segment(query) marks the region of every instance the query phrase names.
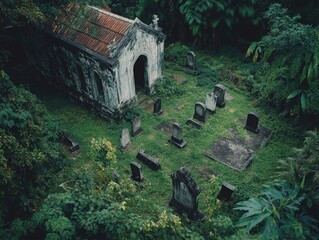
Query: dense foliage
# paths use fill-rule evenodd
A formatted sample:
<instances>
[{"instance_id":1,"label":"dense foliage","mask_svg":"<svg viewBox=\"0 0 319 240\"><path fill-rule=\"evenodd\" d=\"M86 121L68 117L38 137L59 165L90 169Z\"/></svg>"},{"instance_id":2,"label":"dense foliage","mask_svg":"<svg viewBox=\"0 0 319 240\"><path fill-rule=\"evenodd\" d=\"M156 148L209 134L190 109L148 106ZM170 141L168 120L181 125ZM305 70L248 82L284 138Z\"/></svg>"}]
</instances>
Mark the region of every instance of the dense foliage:
<instances>
[{"instance_id":1,"label":"dense foliage","mask_svg":"<svg viewBox=\"0 0 319 240\"><path fill-rule=\"evenodd\" d=\"M39 0L7 0L0 3L0 27L17 26L22 26L31 23L39 23L43 22L46 18L46 14L57 14L61 6L64 6L71 2L71 0L51 0L47 1ZM110 2L107 0L88 0L90 1L77 0L76 2L83 4L83 3L101 6L105 6Z\"/></svg>"},{"instance_id":2,"label":"dense foliage","mask_svg":"<svg viewBox=\"0 0 319 240\"><path fill-rule=\"evenodd\" d=\"M23 216L26 213L33 212L41 199L46 195L45 190L49 187L50 179L53 173L60 169L63 164L61 153L58 150L55 142L58 137L57 126L47 113L43 105L38 101L36 97L26 90L22 88L15 87L6 74L1 70L0 75L0 162L0 188L1 204L6 207L1 208L1 221L7 220L13 218L17 215Z\"/></svg>"},{"instance_id":3,"label":"dense foliage","mask_svg":"<svg viewBox=\"0 0 319 240\"><path fill-rule=\"evenodd\" d=\"M317 206L319 205L319 135L317 131L309 131L304 142L303 148L299 149L294 149L294 156L281 161L281 165L278 170L279 175L284 176L290 183L299 182L305 177L305 186L304 188L307 195L307 202L308 206L312 208L311 214L314 216L318 214Z\"/></svg>"},{"instance_id":4,"label":"dense foliage","mask_svg":"<svg viewBox=\"0 0 319 240\"><path fill-rule=\"evenodd\" d=\"M238 227L246 227L245 230L249 232L255 228L260 232L263 239L281 239L285 238L290 239L317 239L319 235L317 224L319 222L307 215L302 205L306 200L306 194L302 191L304 187L304 183L303 181L299 187L297 184L293 185L286 182L279 182L272 185L265 185L263 190L257 197L251 198L249 200L237 203L235 210L239 210L246 211L239 220Z\"/></svg>"},{"instance_id":5,"label":"dense foliage","mask_svg":"<svg viewBox=\"0 0 319 240\"><path fill-rule=\"evenodd\" d=\"M264 239L279 239L283 238L296 239L318 239L319 235L318 220L319 191L318 187L319 181L318 175L319 171L318 167L319 151L319 134L315 131L308 132L302 149L295 149L293 157L281 161L281 165L278 169L278 174L286 179L286 182L277 182L272 185L265 185L264 190L256 197L237 203L235 210L246 211L241 217L237 225L239 227L245 227L245 230L249 232L254 230L261 233Z\"/></svg>"},{"instance_id":6,"label":"dense foliage","mask_svg":"<svg viewBox=\"0 0 319 240\"><path fill-rule=\"evenodd\" d=\"M61 193L57 193L49 195L40 208L33 216L30 220L26 220L23 225L18 219L11 224L11 229L1 232L3 238L19 238L25 236L44 239L74 239L74 236L91 239L122 239L126 238L133 239L147 239L151 238L168 239L203 239L199 234L183 226L180 218L173 214L171 209L158 207L154 204L147 206L143 199L138 196L138 186L131 180L125 176L119 178L114 175L116 159L115 150L111 143L105 139L98 138L91 141L91 165L81 174L76 176L72 179L60 184L64 191ZM11 231L14 229L18 231Z\"/></svg>"},{"instance_id":7,"label":"dense foliage","mask_svg":"<svg viewBox=\"0 0 319 240\"><path fill-rule=\"evenodd\" d=\"M133 183L127 173L116 174L119 155L110 141L104 138L92 138L90 152L86 156L86 164L75 173L70 173L62 182L53 182L52 178L65 164L57 143L58 135L57 125L34 95L20 87L16 87L4 72L0 71L0 235L0 239L19 239L23 238L42 239L192 239L223 239L231 236L238 240L241 233L235 229L233 222L237 216L231 213L233 202L222 204L216 197L220 189L220 182L215 178L209 179L209 187L205 189L208 197L202 199L206 216L205 222L188 224L184 216L178 217L167 207L160 207L142 197L144 184ZM319 116L319 83L318 79L319 55L319 40L317 28L319 8L315 0L305 0L302 6L299 0L201 0L93 0L87 1L79 0L76 2L102 6L109 4L114 12L122 14L133 19L137 16L147 23L151 22L153 13L160 17L159 25L170 41L181 41L205 48L218 47L225 42L248 46L247 39L259 39L264 34L260 41L251 43L246 55L252 57L255 66L246 62L241 69L232 69L210 56L211 52L205 57L197 55L197 68L192 70L185 68L185 53L192 49L178 43L171 44L165 53L166 67L174 67L156 87L157 93L168 99L187 95L187 88L175 81L186 76L195 83L192 87L211 90L212 86L222 80L228 80L236 84L236 88L243 88L243 83L252 91L260 102L292 116L306 114ZM302 149L296 149L291 158L281 161L278 177L287 180L269 184L256 196L238 203L235 209L245 212L236 225L251 234L258 234L267 239L317 239L318 235L319 175L318 163L319 155L319 134L315 131L309 131ZM49 1L35 0L8 0L0 2L0 31L17 27L22 28L31 23L42 24L48 14L57 14L61 6L68 4L71 0L53 0ZM0 33L0 70L11 55L4 46L13 39ZM249 187L238 186L236 199L247 199L256 189ZM133 107L125 117L129 121L138 114L143 114L140 108ZM47 192L52 185L59 186L61 191ZM250 76L241 76L243 72L249 72ZM248 172L258 182L258 176ZM193 153L192 159L198 159ZM241 239L248 239L246 234Z\"/></svg>"},{"instance_id":8,"label":"dense foliage","mask_svg":"<svg viewBox=\"0 0 319 240\"><path fill-rule=\"evenodd\" d=\"M317 30L305 24L298 23L299 16L291 17L287 15L287 9L283 9L279 4L273 4L266 13L266 17L269 21L270 32L258 42L252 43L247 52L247 56L253 55L253 61L260 59L260 71L252 85L261 102L267 103L282 111L288 112L292 115L298 114L302 111L315 114L319 113L319 104L318 100L319 92L318 69L319 65L319 42Z\"/></svg>"}]
</instances>

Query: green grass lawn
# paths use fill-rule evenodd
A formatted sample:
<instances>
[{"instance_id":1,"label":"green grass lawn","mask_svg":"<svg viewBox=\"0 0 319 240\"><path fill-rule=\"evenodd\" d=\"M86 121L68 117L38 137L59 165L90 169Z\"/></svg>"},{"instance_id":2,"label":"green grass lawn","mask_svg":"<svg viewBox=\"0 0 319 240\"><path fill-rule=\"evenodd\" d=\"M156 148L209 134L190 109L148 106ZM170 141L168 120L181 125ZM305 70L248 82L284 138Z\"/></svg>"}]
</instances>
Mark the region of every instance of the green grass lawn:
<instances>
[{"instance_id":1,"label":"green grass lawn","mask_svg":"<svg viewBox=\"0 0 319 240\"><path fill-rule=\"evenodd\" d=\"M78 104L55 92L47 93L40 96L50 113L61 118L61 128L66 130L80 145L81 151L76 157L67 154L70 164L65 167L57 177L56 186L52 189L62 191L57 185L70 179L90 166L91 160L89 156L90 144L91 139L100 137L108 139L117 148L118 162L118 171L122 177L130 177L130 164L133 160L139 162L135 157L139 149L143 148L148 154L160 159L162 169L154 172L142 163L142 168L145 179L144 188L139 191L142 203L153 202L160 206L168 206L172 191L170 174L183 166L187 167L202 191L199 200L200 209L205 212L206 206L203 199L209 199L210 184L208 180L209 174L213 172L218 173L219 181L226 181L236 187L234 201L253 195L258 192L263 184L276 178L275 170L278 165L278 160L285 158L291 154L291 149L300 145L302 136L289 124L279 119L276 113L257 107L254 100L244 91L226 79L222 82L227 88L227 93L235 98L230 101L226 101L226 108L217 108L217 113L209 116L207 121L203 126L202 130L195 129L185 124L186 120L193 115L195 102L205 102L205 94L213 90L213 84L200 88L196 84L196 76L187 73L180 67L175 65L165 69L164 75L179 74L187 79L186 84L179 86L185 89L185 94L178 96L162 97L163 114L155 117L151 112L141 111L143 132L138 136L132 138L132 143L128 150L120 151L120 135L123 128L130 128L130 123L117 124L111 121L105 121ZM203 151L220 137L230 135L229 128L236 128L244 138L246 132L238 118L245 118L250 111L258 112L261 117L260 124L272 130L273 135L269 143L256 153L253 160L244 171L239 172L203 156ZM187 143L186 148L180 149L168 143L169 136L166 132L156 130L155 127L163 121L170 122L178 122L183 128L184 139ZM231 58L205 55L205 59L212 59L212 64L223 64L223 68L236 68L235 60Z\"/></svg>"}]
</instances>

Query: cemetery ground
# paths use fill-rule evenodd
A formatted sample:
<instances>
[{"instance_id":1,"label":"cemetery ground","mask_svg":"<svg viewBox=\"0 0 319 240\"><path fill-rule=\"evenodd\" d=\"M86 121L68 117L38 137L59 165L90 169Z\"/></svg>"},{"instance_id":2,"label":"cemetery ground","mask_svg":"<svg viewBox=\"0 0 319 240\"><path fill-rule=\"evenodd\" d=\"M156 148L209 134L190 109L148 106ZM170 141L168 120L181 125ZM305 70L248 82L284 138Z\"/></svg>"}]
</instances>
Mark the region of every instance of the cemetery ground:
<instances>
[{"instance_id":1,"label":"cemetery ground","mask_svg":"<svg viewBox=\"0 0 319 240\"><path fill-rule=\"evenodd\" d=\"M142 170L145 180L141 183L138 192L140 202L131 207L142 209L140 214L148 214L147 204L151 202L159 206L167 207L172 194L172 185L170 174L183 166L191 172L192 176L201 189L199 197L199 209L205 213L209 211L212 200L218 193L212 193L213 184L210 180L212 175L217 175L217 181L220 186L224 181L236 187L232 200L228 203L222 203L220 211L229 216L236 222L237 217L232 210L233 203L243 200L258 193L264 184L277 178L276 170L280 159L284 159L290 156L292 148L300 146L303 139L303 132L271 110L256 105L257 101L250 96L243 86L248 73L240 69L245 64L241 57L222 54L204 53L196 52L198 63L198 68L202 64L218 73L222 73L227 69L226 74L221 74L218 82L211 81L210 76L201 79L190 70L185 68L184 62L172 60L165 62L164 76L172 82L172 94L164 93L147 97L150 103L142 106L139 111L141 115L143 132L137 136L131 138L132 143L125 152L121 150L120 141L120 135L123 128L132 129L129 122L119 124L101 119L92 112L56 92L43 92L38 94L50 112L59 118L61 128L67 132L80 146L80 152L74 156L61 147L69 159L69 163L56 177L56 186L52 187L51 192L64 191L58 184L70 180L91 166L92 162L89 155L91 138L106 138L116 147L118 159L117 170L121 177L129 178L131 175L130 162L135 161L142 165ZM260 119L259 125L272 130L272 136L269 142L255 153L253 160L243 171L237 171L216 161L211 160L202 153L219 138L232 136L232 129L236 129L242 139L249 135L244 128L243 120L251 111L259 113ZM216 114L210 114L200 130L194 128L186 124L187 119L193 116L195 102L204 102L206 93L213 91L215 83L220 83L226 86L228 95L225 108L217 108ZM168 142L170 132L163 130L159 130L159 126L170 126L175 122L179 123L183 129L183 137L187 144L184 148L180 149ZM135 157L140 149L144 149L146 153L160 160L161 169L157 171L152 170ZM162 98L163 115L154 116L151 100L155 100L158 96ZM173 93L178 88L182 89L183 93ZM235 82L232 76L241 76ZM204 81L203 85L198 81ZM175 56L181 58L185 56Z\"/></svg>"}]
</instances>

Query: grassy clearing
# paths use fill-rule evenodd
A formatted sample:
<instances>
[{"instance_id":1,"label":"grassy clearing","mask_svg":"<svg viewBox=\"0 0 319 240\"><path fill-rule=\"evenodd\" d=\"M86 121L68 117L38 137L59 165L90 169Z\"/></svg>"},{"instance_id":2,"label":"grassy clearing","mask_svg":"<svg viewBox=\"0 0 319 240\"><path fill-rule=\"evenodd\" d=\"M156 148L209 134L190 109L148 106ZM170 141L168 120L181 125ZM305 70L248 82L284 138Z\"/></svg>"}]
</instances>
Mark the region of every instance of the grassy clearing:
<instances>
[{"instance_id":1,"label":"grassy clearing","mask_svg":"<svg viewBox=\"0 0 319 240\"><path fill-rule=\"evenodd\" d=\"M164 114L160 116L153 116L151 112L142 111L142 126L144 130L140 135L132 138L132 144L128 150L123 152L120 149L120 134L123 128L131 128L129 123L119 124L102 120L93 113L55 92L47 93L40 96L49 111L60 118L62 128L68 131L80 145L81 153L75 157L69 156L70 165L63 169L57 179L54 191L59 190L58 186L61 182L72 179L72 177L85 170L91 163L88 153L91 139L100 137L107 138L117 149L118 159L118 170L121 176L130 177L130 168L129 163L134 160L139 149L143 148L148 153L160 159L162 170L155 172L143 165L143 173L146 179L145 186L139 193L141 201L136 207L145 207L149 201L161 206L167 206L171 196L171 184L170 173L186 165L202 190L199 201L200 207L205 213L206 206L201 199L209 199L208 191L210 184L207 179L212 172L217 172L221 181L226 181L236 186L235 201L251 196L258 192L263 184L275 178L275 170L278 165L278 160L287 157L290 153L292 148L298 146L303 137L290 125L277 117L276 113L257 107L253 99L248 96L245 91L239 88L227 79L223 79L222 83L227 87L227 93L235 98L230 101L226 101L226 108L218 109L216 115L209 115L208 120L203 126L203 130L197 130L185 124L186 120L193 115L195 101L204 102L206 93L213 90L213 83L200 87L196 76L184 70L182 65L177 61L167 64L163 75L177 74L187 79L186 84L179 86L186 91L182 96L162 96L162 103ZM258 151L250 165L243 172L237 172L226 166L211 160L203 155L204 150L222 136L229 136L229 128L236 128L243 138L246 133L238 119L245 118L249 111L259 112L261 119L260 124L272 130L273 136L268 145ZM166 132L156 130L155 126L165 121L170 122L179 122L183 128L184 140L188 143L184 149L179 149L167 142L169 136ZM213 69L229 69L236 72L242 62L237 58L218 55L211 55L196 53L198 57L207 63ZM241 71L242 75L248 74Z\"/></svg>"}]
</instances>

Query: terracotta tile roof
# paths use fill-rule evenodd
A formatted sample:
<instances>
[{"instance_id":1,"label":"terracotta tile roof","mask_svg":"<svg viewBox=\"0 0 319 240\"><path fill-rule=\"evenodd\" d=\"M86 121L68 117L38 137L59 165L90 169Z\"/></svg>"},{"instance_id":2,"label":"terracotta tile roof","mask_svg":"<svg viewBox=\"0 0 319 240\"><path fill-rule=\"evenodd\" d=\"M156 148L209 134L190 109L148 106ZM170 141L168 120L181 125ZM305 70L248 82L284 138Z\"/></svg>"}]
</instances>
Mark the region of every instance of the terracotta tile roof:
<instances>
[{"instance_id":1,"label":"terracotta tile roof","mask_svg":"<svg viewBox=\"0 0 319 240\"><path fill-rule=\"evenodd\" d=\"M115 43L118 44L131 26L133 22L132 20L125 18L105 10L90 6L81 6L75 3L71 3L62 14L55 18L51 26L54 33L67 38L77 44L79 44L93 51L102 55L107 56L109 51L108 47L111 41L115 38Z\"/></svg>"}]
</instances>

